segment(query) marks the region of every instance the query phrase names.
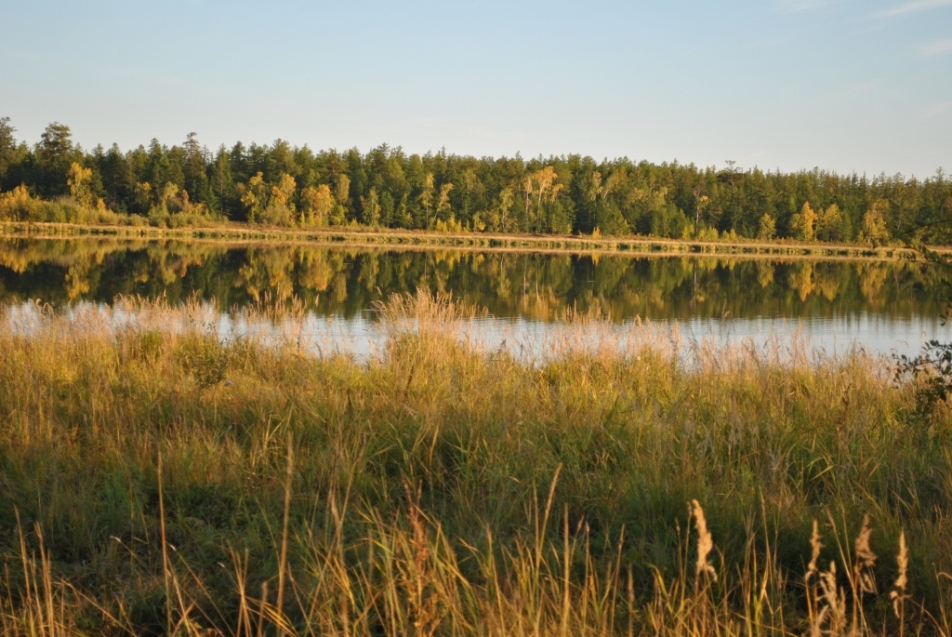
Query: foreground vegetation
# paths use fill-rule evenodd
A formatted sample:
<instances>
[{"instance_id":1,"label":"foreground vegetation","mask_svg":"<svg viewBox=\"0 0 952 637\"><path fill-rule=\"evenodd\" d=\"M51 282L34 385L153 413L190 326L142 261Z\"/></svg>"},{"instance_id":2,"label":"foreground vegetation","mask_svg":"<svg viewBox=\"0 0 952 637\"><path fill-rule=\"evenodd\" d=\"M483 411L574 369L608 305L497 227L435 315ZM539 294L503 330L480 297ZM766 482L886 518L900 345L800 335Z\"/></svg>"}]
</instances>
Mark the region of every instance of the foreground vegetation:
<instances>
[{"instance_id":1,"label":"foreground vegetation","mask_svg":"<svg viewBox=\"0 0 952 637\"><path fill-rule=\"evenodd\" d=\"M219 342L213 308L118 300L114 310L87 308L62 316L42 307L7 312L0 335L0 554L3 562L0 627L5 634L340 634L344 635L759 634L950 634L951 484L952 417L927 376L895 384L880 362L860 353L827 360L798 345L716 351L637 326L621 337L596 318L566 317L565 330L533 350L542 355L531 361L466 340L464 308L423 295L393 299L381 308L383 345L360 360L346 354L318 357L300 329L301 305L258 306L238 319L278 321L284 337Z\"/></svg>"},{"instance_id":2,"label":"foreground vegetation","mask_svg":"<svg viewBox=\"0 0 952 637\"><path fill-rule=\"evenodd\" d=\"M948 219L952 218L952 182L941 169L925 180L895 176L839 175L817 169L795 173L767 172L729 162L722 168L620 159L599 161L577 155L543 158L479 158L446 154L410 155L384 144L364 154L355 149L315 151L279 140L268 146L238 144L211 152L191 133L181 145L165 146L156 141L129 151L98 146L88 153L73 143L69 126L51 123L34 146L15 139L9 118L0 118L0 221L103 223L161 227L212 226L230 220L285 227L341 226L482 233L606 236L728 241L787 239L881 245L895 240L950 244Z\"/></svg>"}]
</instances>

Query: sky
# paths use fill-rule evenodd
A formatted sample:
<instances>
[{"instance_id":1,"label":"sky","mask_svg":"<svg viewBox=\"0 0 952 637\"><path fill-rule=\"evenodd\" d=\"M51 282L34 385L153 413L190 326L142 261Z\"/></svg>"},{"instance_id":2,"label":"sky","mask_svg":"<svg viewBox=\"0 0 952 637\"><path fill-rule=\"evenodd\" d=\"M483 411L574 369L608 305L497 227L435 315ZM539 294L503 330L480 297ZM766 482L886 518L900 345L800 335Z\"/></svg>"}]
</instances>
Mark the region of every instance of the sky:
<instances>
[{"instance_id":1,"label":"sky","mask_svg":"<svg viewBox=\"0 0 952 637\"><path fill-rule=\"evenodd\" d=\"M66 124L84 148L117 143L125 151L156 138L165 145L181 144L191 131L208 147L284 139L296 146L368 150L385 142L413 154L434 151L480 156L584 155L723 167L728 159L742 168L794 171L818 168L840 172L931 177L940 166L952 172L952 0L670 0L665 2L593 0L353 0L323 1L111 0L0 0L4 24L0 47L0 116L10 116L16 138L34 144L51 121Z\"/></svg>"}]
</instances>

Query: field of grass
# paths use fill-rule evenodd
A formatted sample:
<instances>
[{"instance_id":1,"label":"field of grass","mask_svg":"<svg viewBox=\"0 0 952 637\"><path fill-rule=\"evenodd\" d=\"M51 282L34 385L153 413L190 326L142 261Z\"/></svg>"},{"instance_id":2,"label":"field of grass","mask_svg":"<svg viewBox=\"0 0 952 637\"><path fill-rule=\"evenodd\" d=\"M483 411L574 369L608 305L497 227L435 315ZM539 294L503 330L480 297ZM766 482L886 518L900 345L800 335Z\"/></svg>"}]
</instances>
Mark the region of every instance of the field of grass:
<instances>
[{"instance_id":1,"label":"field of grass","mask_svg":"<svg viewBox=\"0 0 952 637\"><path fill-rule=\"evenodd\" d=\"M686 344L635 325L624 340L597 318L566 316L569 328L537 361L472 344L462 333L469 311L441 298L396 298L380 309L386 344L368 356L306 356L297 340L220 342L199 306L172 307L127 300L108 310L68 315L39 308L25 319L6 310L0 321L0 631L5 635L114 634L247 635L691 635L952 634L952 469L952 416L944 402L923 401L914 381L897 386L885 363L858 352L833 360L795 343L721 350ZM294 327L300 307L249 310Z\"/></svg>"}]
</instances>

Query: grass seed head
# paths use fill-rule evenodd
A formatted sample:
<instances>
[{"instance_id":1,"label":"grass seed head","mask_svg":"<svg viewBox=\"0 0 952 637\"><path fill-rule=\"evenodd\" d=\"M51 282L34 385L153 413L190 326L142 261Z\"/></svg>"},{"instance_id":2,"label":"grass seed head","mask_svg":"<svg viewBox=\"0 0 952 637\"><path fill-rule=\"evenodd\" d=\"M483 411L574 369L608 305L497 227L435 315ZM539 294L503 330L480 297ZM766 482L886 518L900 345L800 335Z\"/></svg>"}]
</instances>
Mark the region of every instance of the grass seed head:
<instances>
[{"instance_id":1,"label":"grass seed head","mask_svg":"<svg viewBox=\"0 0 952 637\"><path fill-rule=\"evenodd\" d=\"M810 540L810 544L812 552L811 557L805 577L805 581L809 582L811 578L818 573L818 568L817 563L822 549L824 545L821 542L821 537L818 530L818 522L814 518L813 523L812 532Z\"/></svg>"},{"instance_id":2,"label":"grass seed head","mask_svg":"<svg viewBox=\"0 0 952 637\"><path fill-rule=\"evenodd\" d=\"M854 567L854 574L860 593L876 593L875 580L872 573L877 557L870 548L869 540L872 532L868 514L864 516L860 532L854 543L856 560Z\"/></svg>"},{"instance_id":3,"label":"grass seed head","mask_svg":"<svg viewBox=\"0 0 952 637\"><path fill-rule=\"evenodd\" d=\"M717 575L713 566L708 560L708 556L713 549L713 542L712 537L708 529L704 512L697 499L691 501L689 513L694 517L695 523L695 527L698 533L698 553L696 565L696 575L699 579L704 573L711 577L713 581L717 581Z\"/></svg>"},{"instance_id":4,"label":"grass seed head","mask_svg":"<svg viewBox=\"0 0 952 637\"><path fill-rule=\"evenodd\" d=\"M908 583L908 555L904 532L901 532L899 539L899 551L896 558L897 559L898 575L894 583L893 589L890 593L890 599L892 600L894 613L897 618L902 620L902 606L906 597L906 587Z\"/></svg>"}]
</instances>

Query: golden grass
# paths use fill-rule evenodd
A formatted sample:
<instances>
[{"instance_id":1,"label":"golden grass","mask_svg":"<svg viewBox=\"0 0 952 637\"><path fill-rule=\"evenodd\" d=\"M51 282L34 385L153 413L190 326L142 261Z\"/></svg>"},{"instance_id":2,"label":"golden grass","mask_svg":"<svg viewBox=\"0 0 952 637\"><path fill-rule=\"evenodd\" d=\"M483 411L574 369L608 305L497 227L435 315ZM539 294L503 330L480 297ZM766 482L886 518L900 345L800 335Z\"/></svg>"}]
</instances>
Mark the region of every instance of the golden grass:
<instances>
[{"instance_id":1,"label":"golden grass","mask_svg":"<svg viewBox=\"0 0 952 637\"><path fill-rule=\"evenodd\" d=\"M638 324L621 333L600 319L570 314L533 360L466 340L465 326L480 311L424 295L394 299L379 308L381 347L372 356L312 355L294 324L305 316L301 305L265 303L245 311L246 320L286 322L279 334L220 342L212 306L120 299L110 308L59 313L43 307L0 315L0 555L3 561L0 630L5 635L114 634L244 635L813 635L950 634L948 573L952 568L950 532L952 422L944 403L927 415L915 409L913 387L893 387L883 362L858 352L837 359L811 355L802 345L685 350L678 340ZM896 554L896 563L877 562L876 554Z\"/></svg>"}]
</instances>

